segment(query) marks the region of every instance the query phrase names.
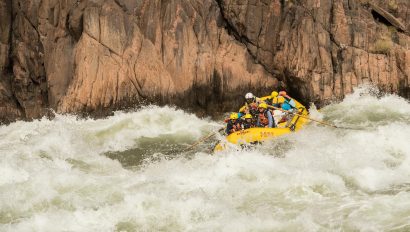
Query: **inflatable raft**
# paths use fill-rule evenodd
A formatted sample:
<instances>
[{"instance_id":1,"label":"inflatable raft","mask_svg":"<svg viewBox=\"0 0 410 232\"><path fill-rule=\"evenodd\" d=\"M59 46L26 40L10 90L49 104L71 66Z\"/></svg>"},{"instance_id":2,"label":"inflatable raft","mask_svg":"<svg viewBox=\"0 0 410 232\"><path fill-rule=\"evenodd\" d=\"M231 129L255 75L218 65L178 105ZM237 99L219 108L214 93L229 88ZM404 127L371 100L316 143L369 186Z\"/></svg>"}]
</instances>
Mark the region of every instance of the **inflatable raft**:
<instances>
[{"instance_id":1,"label":"inflatable raft","mask_svg":"<svg viewBox=\"0 0 410 232\"><path fill-rule=\"evenodd\" d=\"M290 133L300 130L308 121L309 112L302 104L297 101L293 99L296 104L296 110L293 118L288 121L280 123L277 128L263 128L257 127L239 131L232 133L226 137L226 141L221 141L215 146L214 151L215 152L221 151L225 149L228 143L229 143L241 146L242 145L260 143L264 141L268 140Z\"/></svg>"}]
</instances>

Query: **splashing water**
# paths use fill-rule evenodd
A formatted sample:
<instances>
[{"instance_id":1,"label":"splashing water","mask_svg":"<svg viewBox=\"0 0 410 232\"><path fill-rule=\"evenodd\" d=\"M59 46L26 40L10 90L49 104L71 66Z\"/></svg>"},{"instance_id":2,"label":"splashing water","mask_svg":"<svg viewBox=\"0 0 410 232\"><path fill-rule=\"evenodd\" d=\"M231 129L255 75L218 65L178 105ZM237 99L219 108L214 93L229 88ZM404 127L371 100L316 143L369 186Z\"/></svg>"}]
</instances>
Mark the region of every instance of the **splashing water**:
<instances>
[{"instance_id":1,"label":"splashing water","mask_svg":"<svg viewBox=\"0 0 410 232\"><path fill-rule=\"evenodd\" d=\"M52 120L43 119L31 122L17 122L0 128L0 231L246 231L384 231L389 230L410 231L410 116L410 103L396 95L375 96L369 87L363 87L346 97L343 102L332 104L318 111L311 108L312 117L323 119L343 126L367 128L363 130L343 130L311 124L299 132L282 137L250 150L230 149L212 156L209 151L215 141L204 144L195 151L183 152L184 148L198 139L220 128L222 124L206 119L202 119L174 108L150 106L133 113L118 112L112 117L98 120L86 119L80 120L73 116L58 116Z\"/></svg>"}]
</instances>

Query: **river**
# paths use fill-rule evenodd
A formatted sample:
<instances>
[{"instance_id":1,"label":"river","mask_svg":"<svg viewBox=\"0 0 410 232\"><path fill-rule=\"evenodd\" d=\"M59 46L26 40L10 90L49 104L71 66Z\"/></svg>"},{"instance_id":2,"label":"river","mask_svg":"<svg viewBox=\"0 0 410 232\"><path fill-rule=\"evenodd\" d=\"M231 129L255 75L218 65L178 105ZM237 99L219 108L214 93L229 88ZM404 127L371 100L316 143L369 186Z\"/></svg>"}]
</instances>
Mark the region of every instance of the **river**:
<instances>
[{"instance_id":1,"label":"river","mask_svg":"<svg viewBox=\"0 0 410 232\"><path fill-rule=\"evenodd\" d=\"M410 231L410 102L395 95L377 95L371 87L362 87L346 97L342 102L331 104L318 111L314 107L310 107L311 117L328 121L340 126L363 128L359 130L338 129L311 123L299 132L290 134L249 150L238 150L233 147L218 154L211 154L211 148L220 137L213 138L189 151L183 151L190 144L223 126L221 122L201 118L173 107L148 106L133 112L116 112L114 116L101 119L82 119L68 115L57 115L52 121L46 118L30 122L21 121L0 127L0 231L390 231Z\"/></svg>"}]
</instances>

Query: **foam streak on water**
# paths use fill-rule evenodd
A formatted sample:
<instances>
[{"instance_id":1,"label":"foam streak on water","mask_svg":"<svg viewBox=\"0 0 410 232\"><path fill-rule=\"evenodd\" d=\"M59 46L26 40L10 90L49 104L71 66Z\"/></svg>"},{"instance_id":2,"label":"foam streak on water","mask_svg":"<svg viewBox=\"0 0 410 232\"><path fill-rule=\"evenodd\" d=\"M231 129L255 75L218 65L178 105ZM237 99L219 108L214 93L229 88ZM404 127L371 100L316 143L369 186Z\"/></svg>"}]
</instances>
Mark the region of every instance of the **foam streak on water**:
<instances>
[{"instance_id":1,"label":"foam streak on water","mask_svg":"<svg viewBox=\"0 0 410 232\"><path fill-rule=\"evenodd\" d=\"M410 103L394 95L375 97L371 88L364 87L357 90L340 103L329 105L319 112L311 108L312 116L344 126L367 128L363 130L342 130L311 124L301 131L270 142L252 150L240 151L233 149L211 156L207 149L213 142L200 146L196 152L181 152L187 145L219 128L222 124L209 120L200 119L191 114L169 107L147 107L132 113L117 112L114 116L101 120L81 119L71 116L58 116L52 120L45 119L32 122L17 122L0 128L0 231L247 231L384 231L389 230L410 231L410 116Z\"/></svg>"}]
</instances>

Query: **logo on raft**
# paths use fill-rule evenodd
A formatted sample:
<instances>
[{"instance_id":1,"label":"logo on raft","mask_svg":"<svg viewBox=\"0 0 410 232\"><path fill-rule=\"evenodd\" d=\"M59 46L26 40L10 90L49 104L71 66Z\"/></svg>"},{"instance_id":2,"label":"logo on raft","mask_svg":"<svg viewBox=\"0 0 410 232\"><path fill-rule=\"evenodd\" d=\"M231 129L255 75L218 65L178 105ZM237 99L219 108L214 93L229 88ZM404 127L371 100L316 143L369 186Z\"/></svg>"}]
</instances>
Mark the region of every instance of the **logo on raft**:
<instances>
[{"instance_id":1,"label":"logo on raft","mask_svg":"<svg viewBox=\"0 0 410 232\"><path fill-rule=\"evenodd\" d=\"M269 137L274 136L274 132L260 132L261 137Z\"/></svg>"},{"instance_id":2,"label":"logo on raft","mask_svg":"<svg viewBox=\"0 0 410 232\"><path fill-rule=\"evenodd\" d=\"M242 130L237 132L236 131L236 135L241 135L249 133L249 131L247 130Z\"/></svg>"}]
</instances>

